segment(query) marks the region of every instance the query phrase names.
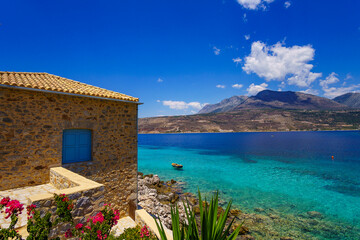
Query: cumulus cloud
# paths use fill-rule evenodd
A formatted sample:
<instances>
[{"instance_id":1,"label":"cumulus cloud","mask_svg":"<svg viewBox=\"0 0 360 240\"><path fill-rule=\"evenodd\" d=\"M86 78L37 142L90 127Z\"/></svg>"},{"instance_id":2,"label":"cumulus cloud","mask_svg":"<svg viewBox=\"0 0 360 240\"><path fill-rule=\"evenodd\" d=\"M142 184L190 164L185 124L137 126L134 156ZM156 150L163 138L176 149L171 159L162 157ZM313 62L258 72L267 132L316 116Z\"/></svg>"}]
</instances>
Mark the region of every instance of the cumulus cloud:
<instances>
[{"instance_id":1,"label":"cumulus cloud","mask_svg":"<svg viewBox=\"0 0 360 240\"><path fill-rule=\"evenodd\" d=\"M247 41L248 40L250 39L250 35L248 34L249 35L244 35L244 37Z\"/></svg>"},{"instance_id":2,"label":"cumulus cloud","mask_svg":"<svg viewBox=\"0 0 360 240\"><path fill-rule=\"evenodd\" d=\"M219 49L215 46L214 45L213 50L215 55L219 55L221 50Z\"/></svg>"},{"instance_id":3,"label":"cumulus cloud","mask_svg":"<svg viewBox=\"0 0 360 240\"><path fill-rule=\"evenodd\" d=\"M319 91L318 90L309 88L310 89L308 89L304 91L299 91L301 92L314 95L318 95L319 93Z\"/></svg>"},{"instance_id":4,"label":"cumulus cloud","mask_svg":"<svg viewBox=\"0 0 360 240\"><path fill-rule=\"evenodd\" d=\"M191 102L187 103L183 101L179 101L165 100L167 101L162 101L162 102L164 106L168 106L171 109L182 110L186 109L191 108L199 110L205 106L207 104L202 104L198 102Z\"/></svg>"},{"instance_id":5,"label":"cumulus cloud","mask_svg":"<svg viewBox=\"0 0 360 240\"><path fill-rule=\"evenodd\" d=\"M242 60L240 57L236 57L238 58L234 58L232 59L234 63L236 63L237 66Z\"/></svg>"},{"instance_id":6,"label":"cumulus cloud","mask_svg":"<svg viewBox=\"0 0 360 240\"><path fill-rule=\"evenodd\" d=\"M237 0L238 3L242 6L247 9L253 10L262 9L266 9L266 5L274 1L275 0Z\"/></svg>"},{"instance_id":7,"label":"cumulus cloud","mask_svg":"<svg viewBox=\"0 0 360 240\"><path fill-rule=\"evenodd\" d=\"M160 103L162 101L158 100L156 102Z\"/></svg>"},{"instance_id":8,"label":"cumulus cloud","mask_svg":"<svg viewBox=\"0 0 360 240\"><path fill-rule=\"evenodd\" d=\"M163 83L163 79L159 78L158 77L157 82L161 83L162 81Z\"/></svg>"},{"instance_id":9,"label":"cumulus cloud","mask_svg":"<svg viewBox=\"0 0 360 240\"><path fill-rule=\"evenodd\" d=\"M291 6L291 2L290 1L286 1L284 4L285 9L286 8L289 8Z\"/></svg>"},{"instance_id":10,"label":"cumulus cloud","mask_svg":"<svg viewBox=\"0 0 360 240\"><path fill-rule=\"evenodd\" d=\"M233 83L232 88L236 88L239 89L243 87L243 85L241 84L234 84Z\"/></svg>"},{"instance_id":11,"label":"cumulus cloud","mask_svg":"<svg viewBox=\"0 0 360 240\"><path fill-rule=\"evenodd\" d=\"M332 87L323 89L325 93L324 92L324 96L328 97L329 98L334 98L341 95L351 92L358 92L360 88L360 84L356 85L352 85L347 87L338 87L340 88Z\"/></svg>"},{"instance_id":12,"label":"cumulus cloud","mask_svg":"<svg viewBox=\"0 0 360 240\"><path fill-rule=\"evenodd\" d=\"M255 95L260 92L264 90L268 87L268 84L264 83L263 83L259 85L255 85L253 82L247 89L248 95L251 95L249 96Z\"/></svg>"},{"instance_id":13,"label":"cumulus cloud","mask_svg":"<svg viewBox=\"0 0 360 240\"><path fill-rule=\"evenodd\" d=\"M334 72L333 72L328 76L327 76L325 80L320 80L320 81L319 85L323 88L328 88L328 85L336 83L340 81L338 78L338 75Z\"/></svg>"},{"instance_id":14,"label":"cumulus cloud","mask_svg":"<svg viewBox=\"0 0 360 240\"><path fill-rule=\"evenodd\" d=\"M218 88L222 88L223 89L227 86L219 84L215 86Z\"/></svg>"},{"instance_id":15,"label":"cumulus cloud","mask_svg":"<svg viewBox=\"0 0 360 240\"><path fill-rule=\"evenodd\" d=\"M334 84L340 82L340 81L337 74L334 72L333 72L327 76L324 80L320 80L320 82L319 84L324 92L324 96L329 98L333 98L344 94L350 92L356 91L360 89L360 84L348 86L346 88L345 84L346 85L345 81L343 84L343 87L329 87L329 85ZM345 79L346 80L348 79L348 75Z\"/></svg>"},{"instance_id":16,"label":"cumulus cloud","mask_svg":"<svg viewBox=\"0 0 360 240\"><path fill-rule=\"evenodd\" d=\"M320 73L315 73L311 72L313 65L308 63L313 60L315 51L311 45L286 47L281 43L279 42L274 45L268 46L265 43L258 41L252 43L251 52L244 60L245 61L243 69L247 74L254 73L268 81L274 80L283 81L287 79L287 84L294 85L301 87L307 87L318 78L323 75Z\"/></svg>"}]
</instances>

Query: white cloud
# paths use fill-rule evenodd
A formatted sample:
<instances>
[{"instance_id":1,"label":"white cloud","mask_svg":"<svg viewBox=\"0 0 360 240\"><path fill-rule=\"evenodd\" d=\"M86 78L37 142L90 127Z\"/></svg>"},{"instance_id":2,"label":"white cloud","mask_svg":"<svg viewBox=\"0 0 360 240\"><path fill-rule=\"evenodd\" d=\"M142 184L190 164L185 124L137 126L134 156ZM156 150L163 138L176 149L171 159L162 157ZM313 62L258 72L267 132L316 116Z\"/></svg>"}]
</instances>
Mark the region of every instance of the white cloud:
<instances>
[{"instance_id":1,"label":"white cloud","mask_svg":"<svg viewBox=\"0 0 360 240\"><path fill-rule=\"evenodd\" d=\"M328 97L329 98L334 98L336 97L350 92L359 91L360 87L360 84L356 85L352 85L348 87L338 87L340 88L332 87L323 89L325 93L324 92L324 96Z\"/></svg>"},{"instance_id":2,"label":"white cloud","mask_svg":"<svg viewBox=\"0 0 360 240\"><path fill-rule=\"evenodd\" d=\"M346 76L345 80L353 79L353 77L349 72Z\"/></svg>"},{"instance_id":3,"label":"white cloud","mask_svg":"<svg viewBox=\"0 0 360 240\"><path fill-rule=\"evenodd\" d=\"M222 88L223 89L227 86L219 84L215 86L218 88Z\"/></svg>"},{"instance_id":4,"label":"white cloud","mask_svg":"<svg viewBox=\"0 0 360 240\"><path fill-rule=\"evenodd\" d=\"M286 1L284 4L285 9L286 8L289 8L291 6L291 2L290 1Z\"/></svg>"},{"instance_id":5,"label":"white cloud","mask_svg":"<svg viewBox=\"0 0 360 240\"><path fill-rule=\"evenodd\" d=\"M330 84L334 84L339 82L340 81L337 74L334 72L333 71L330 75L325 78L325 80L320 80L320 82L319 84L324 92L324 96L326 97L333 98L344 94L350 92L356 91L360 89L360 84L348 86L349 87L345 87L346 83L344 81L343 86L344 87L329 87ZM347 75L345 79L346 80L347 80L349 76Z\"/></svg>"},{"instance_id":6,"label":"white cloud","mask_svg":"<svg viewBox=\"0 0 360 240\"><path fill-rule=\"evenodd\" d=\"M275 0L237 0L237 2L245 8L248 9L253 10L260 9L258 8L266 9L266 5L269 3L273 2Z\"/></svg>"},{"instance_id":7,"label":"white cloud","mask_svg":"<svg viewBox=\"0 0 360 240\"><path fill-rule=\"evenodd\" d=\"M214 53L215 55L219 55L221 50L219 49L215 46L213 47Z\"/></svg>"},{"instance_id":8,"label":"white cloud","mask_svg":"<svg viewBox=\"0 0 360 240\"><path fill-rule=\"evenodd\" d=\"M250 34L246 35L244 35L244 38L247 40L251 39L250 38Z\"/></svg>"},{"instance_id":9,"label":"white cloud","mask_svg":"<svg viewBox=\"0 0 360 240\"><path fill-rule=\"evenodd\" d=\"M264 83L263 83L259 85L255 85L253 82L247 89L248 95L253 96L251 95L255 95L260 92L264 90L268 87L268 84Z\"/></svg>"},{"instance_id":10,"label":"white cloud","mask_svg":"<svg viewBox=\"0 0 360 240\"><path fill-rule=\"evenodd\" d=\"M162 101L158 100L156 102L160 103Z\"/></svg>"},{"instance_id":11,"label":"white cloud","mask_svg":"<svg viewBox=\"0 0 360 240\"><path fill-rule=\"evenodd\" d=\"M236 57L238 58L234 58L232 59L234 63L236 63L237 66L242 60L240 57Z\"/></svg>"},{"instance_id":12,"label":"white cloud","mask_svg":"<svg viewBox=\"0 0 360 240\"><path fill-rule=\"evenodd\" d=\"M243 21L246 22L247 22L247 14L245 12L243 15ZM360 31L360 26L359 29Z\"/></svg>"},{"instance_id":13,"label":"white cloud","mask_svg":"<svg viewBox=\"0 0 360 240\"><path fill-rule=\"evenodd\" d=\"M205 106L207 104L202 104L198 102L191 102L187 103L183 101L179 101L165 100L167 101L163 101L163 105L166 106L167 106L171 109L182 110L186 109L191 108L199 110Z\"/></svg>"},{"instance_id":14,"label":"white cloud","mask_svg":"<svg viewBox=\"0 0 360 240\"><path fill-rule=\"evenodd\" d=\"M304 91L299 91L301 92L314 95L318 95L319 93L319 91L318 90L309 88L310 89L308 89Z\"/></svg>"},{"instance_id":15,"label":"white cloud","mask_svg":"<svg viewBox=\"0 0 360 240\"><path fill-rule=\"evenodd\" d=\"M233 84L232 87L235 88L239 89L243 87L243 85L241 84Z\"/></svg>"},{"instance_id":16,"label":"white cloud","mask_svg":"<svg viewBox=\"0 0 360 240\"><path fill-rule=\"evenodd\" d=\"M329 83L330 84L333 84L338 82L340 81L337 76L339 76L334 72L333 72L328 76L327 76L325 80L320 80L319 86L320 85L324 90L324 88L328 88Z\"/></svg>"},{"instance_id":17,"label":"white cloud","mask_svg":"<svg viewBox=\"0 0 360 240\"><path fill-rule=\"evenodd\" d=\"M163 83L163 79L159 78L158 77L157 82L161 83L162 81Z\"/></svg>"},{"instance_id":18,"label":"white cloud","mask_svg":"<svg viewBox=\"0 0 360 240\"><path fill-rule=\"evenodd\" d=\"M267 81L275 80L279 81L283 81L287 79L289 85L296 85L300 87L307 87L314 81L322 75L321 73L315 73L311 72L313 65L308 63L308 62L313 60L315 51L311 45L286 47L280 42L268 47L265 43L258 41L252 43L250 55L244 58L245 63L243 69L247 74L254 73L263 78Z\"/></svg>"}]
</instances>

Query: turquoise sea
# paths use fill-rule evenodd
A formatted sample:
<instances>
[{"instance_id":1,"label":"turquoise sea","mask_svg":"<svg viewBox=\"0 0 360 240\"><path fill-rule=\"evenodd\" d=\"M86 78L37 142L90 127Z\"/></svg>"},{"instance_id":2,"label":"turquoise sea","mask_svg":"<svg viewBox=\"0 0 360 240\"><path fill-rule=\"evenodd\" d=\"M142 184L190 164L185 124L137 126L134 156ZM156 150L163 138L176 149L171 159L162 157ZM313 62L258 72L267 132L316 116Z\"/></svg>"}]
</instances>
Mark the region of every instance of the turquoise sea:
<instances>
[{"instance_id":1,"label":"turquoise sea","mask_svg":"<svg viewBox=\"0 0 360 240\"><path fill-rule=\"evenodd\" d=\"M222 200L228 201L232 198L234 206L246 212L253 213L256 208L273 209L285 216L301 216L310 211L320 212L323 216L322 220L345 226L351 232L350 237L339 237L344 235L336 235L336 229L332 236L336 239L360 239L359 231L360 223L360 131L321 131L317 132L277 132L255 133L215 133L193 134L139 134L139 142L138 169L145 174L158 174L163 181L172 179L185 182L185 191L196 193L198 188L205 194L219 189ZM183 170L176 170L170 165L174 162L184 165ZM309 233L321 239L328 239L322 232Z\"/></svg>"}]
</instances>

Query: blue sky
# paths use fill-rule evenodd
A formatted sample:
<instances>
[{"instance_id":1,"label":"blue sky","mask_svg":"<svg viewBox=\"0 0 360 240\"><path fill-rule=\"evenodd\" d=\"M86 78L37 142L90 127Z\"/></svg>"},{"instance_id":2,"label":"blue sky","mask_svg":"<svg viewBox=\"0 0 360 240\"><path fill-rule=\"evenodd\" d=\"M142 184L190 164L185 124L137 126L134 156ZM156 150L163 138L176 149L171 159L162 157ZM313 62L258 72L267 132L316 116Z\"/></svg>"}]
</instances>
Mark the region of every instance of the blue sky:
<instances>
[{"instance_id":1,"label":"blue sky","mask_svg":"<svg viewBox=\"0 0 360 240\"><path fill-rule=\"evenodd\" d=\"M143 104L139 110L139 117L189 114L197 112L205 103L214 103L234 95L252 95L263 89L302 91L332 98L343 93L360 90L360 1L354 0L225 0L141 1L133 0L111 1L22 1L13 0L0 2L0 71L46 72L138 97Z\"/></svg>"}]
</instances>

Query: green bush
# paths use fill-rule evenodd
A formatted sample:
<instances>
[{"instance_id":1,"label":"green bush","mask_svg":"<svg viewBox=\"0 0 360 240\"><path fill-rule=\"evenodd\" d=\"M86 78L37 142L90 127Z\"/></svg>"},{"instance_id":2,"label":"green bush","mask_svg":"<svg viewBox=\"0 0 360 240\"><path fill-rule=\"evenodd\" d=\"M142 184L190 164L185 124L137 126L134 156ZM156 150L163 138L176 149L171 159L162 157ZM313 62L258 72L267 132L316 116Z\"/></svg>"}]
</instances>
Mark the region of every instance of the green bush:
<instances>
[{"instance_id":1,"label":"green bush","mask_svg":"<svg viewBox=\"0 0 360 240\"><path fill-rule=\"evenodd\" d=\"M154 235L149 232L148 231L146 226L145 226L142 228L139 227L141 226L135 226L137 227L125 229L123 233L120 236L116 237L112 235L109 236L107 240L157 240L157 239ZM147 234L146 235L146 230L149 233ZM148 235L150 236L145 236Z\"/></svg>"},{"instance_id":2,"label":"green bush","mask_svg":"<svg viewBox=\"0 0 360 240\"><path fill-rule=\"evenodd\" d=\"M204 207L200 192L198 192L200 213L200 232L199 230L194 211L191 208L188 201L186 206L184 202L186 219L184 222L180 222L178 206L172 207L171 212L173 236L173 240L235 240L238 235L242 225L238 226L234 232L230 234L230 230L235 218L226 226L226 221L229 215L232 202L230 201L225 210L225 211L218 216L218 212L219 208L218 203L218 192L213 196L209 204L205 201ZM167 240L167 238L162 223L156 219L155 221L162 240Z\"/></svg>"}]
</instances>

